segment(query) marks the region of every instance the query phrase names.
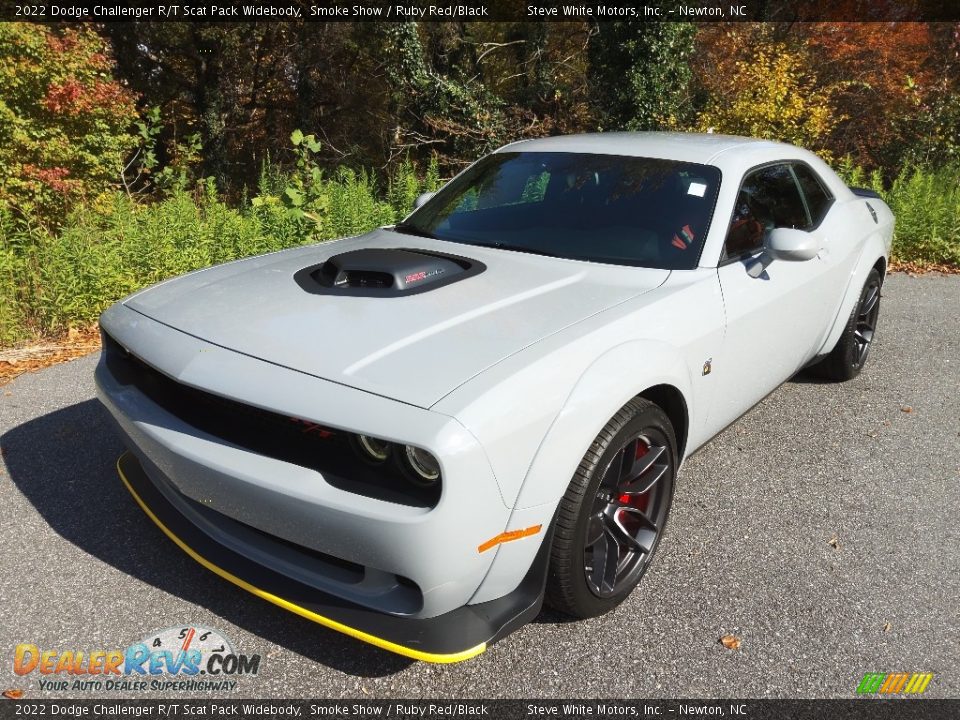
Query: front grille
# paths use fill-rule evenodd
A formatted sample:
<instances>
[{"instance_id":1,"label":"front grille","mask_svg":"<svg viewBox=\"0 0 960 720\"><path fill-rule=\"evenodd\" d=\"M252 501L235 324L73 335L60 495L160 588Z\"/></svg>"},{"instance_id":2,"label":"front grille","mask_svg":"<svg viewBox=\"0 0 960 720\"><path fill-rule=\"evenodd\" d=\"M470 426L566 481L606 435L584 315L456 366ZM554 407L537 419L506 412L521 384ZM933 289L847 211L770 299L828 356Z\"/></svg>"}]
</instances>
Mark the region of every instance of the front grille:
<instances>
[{"instance_id":1,"label":"front grille","mask_svg":"<svg viewBox=\"0 0 960 720\"><path fill-rule=\"evenodd\" d=\"M415 507L434 507L439 500L440 487L422 488L405 480L398 469L389 464L372 467L363 462L352 450L349 440L350 434L307 421L254 407L179 383L128 352L110 336L103 332L104 355L107 368L120 384L134 386L152 401L182 421L203 432L252 452L320 472L328 483L338 488L364 496Z\"/></svg>"},{"instance_id":2,"label":"front grille","mask_svg":"<svg viewBox=\"0 0 960 720\"><path fill-rule=\"evenodd\" d=\"M196 523L195 515L204 521L196 525L213 540L241 554L255 562L322 591L330 592L382 611L403 614L418 612L423 607L423 596L418 585L410 578L392 573L376 570L371 578L371 568L288 540L231 517L203 503L197 502L179 491L173 483L159 471L159 475L150 474L152 481L159 486L174 506Z\"/></svg>"}]
</instances>

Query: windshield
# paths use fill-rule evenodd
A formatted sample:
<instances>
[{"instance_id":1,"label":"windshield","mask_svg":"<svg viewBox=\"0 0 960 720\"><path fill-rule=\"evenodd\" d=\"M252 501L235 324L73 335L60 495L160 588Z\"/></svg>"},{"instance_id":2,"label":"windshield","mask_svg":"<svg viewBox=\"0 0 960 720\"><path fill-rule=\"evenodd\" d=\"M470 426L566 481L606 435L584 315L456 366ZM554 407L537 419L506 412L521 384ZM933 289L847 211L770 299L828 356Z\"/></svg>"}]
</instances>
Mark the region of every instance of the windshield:
<instances>
[{"instance_id":1,"label":"windshield","mask_svg":"<svg viewBox=\"0 0 960 720\"><path fill-rule=\"evenodd\" d=\"M490 154L443 188L438 194L398 226L395 230L461 243L480 245L580 260L665 269L690 269L696 266L709 226L720 182L720 171L716 167L668 160L596 154L528 152Z\"/></svg>"}]
</instances>

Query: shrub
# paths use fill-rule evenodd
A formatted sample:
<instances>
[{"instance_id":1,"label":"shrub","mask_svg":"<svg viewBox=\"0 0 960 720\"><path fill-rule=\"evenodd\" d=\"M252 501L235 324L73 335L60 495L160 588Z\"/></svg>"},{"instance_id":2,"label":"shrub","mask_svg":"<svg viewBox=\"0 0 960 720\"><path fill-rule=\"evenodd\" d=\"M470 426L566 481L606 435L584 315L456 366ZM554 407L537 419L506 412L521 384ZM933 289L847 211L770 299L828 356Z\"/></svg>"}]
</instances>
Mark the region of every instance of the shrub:
<instances>
[{"instance_id":1,"label":"shrub","mask_svg":"<svg viewBox=\"0 0 960 720\"><path fill-rule=\"evenodd\" d=\"M83 208L71 214L58 232L42 228L18 229L8 212L0 210L0 346L39 335L61 333L70 327L92 323L105 307L140 288L183 273L240 258L363 232L406 216L419 192L440 185L436 164L432 162L421 182L412 163L402 163L389 178L383 200L375 177L367 172L340 168L327 177L309 161L290 174L268 163L264 166L258 196L233 208L219 196L212 180L204 181L191 191L174 187L164 199L150 204L117 192L93 208Z\"/></svg>"},{"instance_id":2,"label":"shrub","mask_svg":"<svg viewBox=\"0 0 960 720\"><path fill-rule=\"evenodd\" d=\"M21 283L26 281L28 277L24 264L24 252L17 247L24 240L18 234L11 214L0 206L0 250L0 346L9 345L28 336L27 323L27 312L21 302L19 289Z\"/></svg>"},{"instance_id":3,"label":"shrub","mask_svg":"<svg viewBox=\"0 0 960 720\"><path fill-rule=\"evenodd\" d=\"M940 264L960 267L960 167L955 166L931 170L919 168L905 168L894 181L885 197L896 217L896 225L894 243L894 255L897 260L919 264Z\"/></svg>"},{"instance_id":4,"label":"shrub","mask_svg":"<svg viewBox=\"0 0 960 720\"><path fill-rule=\"evenodd\" d=\"M893 251L893 258L898 261L922 266L934 264L960 267L960 166L947 166L931 169L907 167L886 187L879 171L867 174L847 158L838 166L838 172L851 187L870 187L881 195L890 207L896 218Z\"/></svg>"},{"instance_id":5,"label":"shrub","mask_svg":"<svg viewBox=\"0 0 960 720\"><path fill-rule=\"evenodd\" d=\"M16 212L17 220L29 225L58 225L68 210L79 201L91 202L119 185L124 160L137 143L129 131L136 116L133 94L110 76L114 65L105 42L90 28L61 29L26 23L0 23L0 202L0 207Z\"/></svg>"}]
</instances>

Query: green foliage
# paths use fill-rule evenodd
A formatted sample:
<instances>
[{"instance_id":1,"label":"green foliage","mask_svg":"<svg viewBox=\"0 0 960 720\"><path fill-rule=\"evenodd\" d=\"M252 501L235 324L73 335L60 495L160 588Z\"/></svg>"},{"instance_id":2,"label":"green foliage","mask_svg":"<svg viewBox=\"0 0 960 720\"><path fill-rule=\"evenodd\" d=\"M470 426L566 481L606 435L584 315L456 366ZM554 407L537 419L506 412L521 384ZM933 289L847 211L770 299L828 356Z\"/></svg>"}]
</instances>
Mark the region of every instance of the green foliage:
<instances>
[{"instance_id":1,"label":"green foliage","mask_svg":"<svg viewBox=\"0 0 960 720\"><path fill-rule=\"evenodd\" d=\"M601 128L605 130L650 130L676 124L686 111L684 104L686 90L692 76L688 61L697 29L690 23L671 22L657 23L634 21L610 23L597 23L589 48L590 69L589 74L593 90L592 104Z\"/></svg>"},{"instance_id":2,"label":"green foliage","mask_svg":"<svg viewBox=\"0 0 960 720\"><path fill-rule=\"evenodd\" d=\"M296 157L295 167L290 173L267 161L262 168L257 194L251 201L252 212L260 218L269 217L298 236L323 240L361 233L373 227L394 223L409 213L417 195L440 186L438 165L435 156L429 163L423 181L419 178L414 165L408 158L397 164L388 178L384 194L373 176L365 170L356 171L346 167L337 168L328 176L316 161L322 145L312 136L295 129L290 138Z\"/></svg>"},{"instance_id":3,"label":"green foliage","mask_svg":"<svg viewBox=\"0 0 960 720\"><path fill-rule=\"evenodd\" d=\"M18 246L22 244L23 236L18 233L17 225L9 212L0 207L0 236L3 240L0 244L0 347L19 341L29 336L29 329L27 323L27 312L20 299L21 285L27 277L25 267L27 260L24 252L18 252Z\"/></svg>"},{"instance_id":4,"label":"green foliage","mask_svg":"<svg viewBox=\"0 0 960 720\"><path fill-rule=\"evenodd\" d=\"M960 266L960 165L932 170L919 168L905 168L895 179L885 196L897 219L894 242L894 254L897 260L922 264L943 264L956 267Z\"/></svg>"},{"instance_id":5,"label":"green foliage","mask_svg":"<svg viewBox=\"0 0 960 720\"><path fill-rule=\"evenodd\" d=\"M380 45L384 73L390 88L392 114L397 120L395 139L401 147L414 148L426 143L437 143L439 149L453 158L472 157L487 151L506 141L502 100L476 78L455 66L443 70L436 68L421 41L418 24L414 22L382 23L376 27L376 39Z\"/></svg>"},{"instance_id":6,"label":"green foliage","mask_svg":"<svg viewBox=\"0 0 960 720\"><path fill-rule=\"evenodd\" d=\"M58 30L48 26L22 23L0 23L0 206L15 213L17 220L29 225L59 223L69 209L81 201L90 203L119 185L121 170L136 141L128 130L136 116L133 95L110 75L114 65L105 42L90 28Z\"/></svg>"},{"instance_id":7,"label":"green foliage","mask_svg":"<svg viewBox=\"0 0 960 720\"><path fill-rule=\"evenodd\" d=\"M437 156L432 155L422 180L420 178L414 165L408 156L394 168L389 180L387 194L387 201L393 210L396 220L402 219L412 210L414 202L419 195L426 192L434 192L440 188L442 184Z\"/></svg>"},{"instance_id":8,"label":"green foliage","mask_svg":"<svg viewBox=\"0 0 960 720\"><path fill-rule=\"evenodd\" d=\"M221 198L211 177L190 191L174 185L163 200L147 204L126 193L117 193L94 208L84 208L70 215L60 231L19 228L7 211L0 210L0 346L42 334L54 334L93 322L104 307L139 289L172 276L239 258L360 233L394 222L408 214L417 195L440 184L436 160L426 167L422 181L413 162L400 163L385 184L388 189L383 195L373 174L341 167L326 177L315 164L312 156L320 149L314 138L295 132L291 139L300 156L293 172L285 172L269 162L264 164L259 191L252 201L233 208Z\"/></svg>"},{"instance_id":9,"label":"green foliage","mask_svg":"<svg viewBox=\"0 0 960 720\"><path fill-rule=\"evenodd\" d=\"M183 140L170 142L169 157L165 163L161 163L159 159L163 126L159 107L152 107L145 111L141 120L135 123L140 146L134 156L124 169L121 179L128 193L132 188L137 191L152 190L166 192L176 189L182 190L187 188L194 175L194 170L201 160L202 142L199 133L192 133ZM134 174L132 178L128 180L128 174Z\"/></svg>"},{"instance_id":10,"label":"green foliage","mask_svg":"<svg viewBox=\"0 0 960 720\"><path fill-rule=\"evenodd\" d=\"M847 157L837 170L851 187L868 187L879 193L890 207L896 218L893 252L894 260L922 266L936 264L960 267L960 166L948 166L937 169L904 168L889 186L885 188L880 170L867 174Z\"/></svg>"}]
</instances>

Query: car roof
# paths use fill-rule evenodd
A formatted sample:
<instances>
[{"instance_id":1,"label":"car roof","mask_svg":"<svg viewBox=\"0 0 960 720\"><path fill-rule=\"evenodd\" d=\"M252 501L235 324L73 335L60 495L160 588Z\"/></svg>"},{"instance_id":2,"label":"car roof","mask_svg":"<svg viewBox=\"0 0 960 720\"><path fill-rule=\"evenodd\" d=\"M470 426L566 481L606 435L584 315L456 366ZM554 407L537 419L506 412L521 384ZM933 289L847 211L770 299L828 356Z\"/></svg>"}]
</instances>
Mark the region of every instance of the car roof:
<instances>
[{"instance_id":1,"label":"car roof","mask_svg":"<svg viewBox=\"0 0 960 720\"><path fill-rule=\"evenodd\" d=\"M750 156L769 154L771 159L795 156L799 149L794 146L773 141L711 133L647 132L604 132L539 138L514 142L500 148L496 152L562 152L619 155L667 159L706 164L711 163L720 155L734 149L749 151Z\"/></svg>"}]
</instances>

